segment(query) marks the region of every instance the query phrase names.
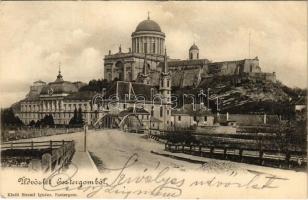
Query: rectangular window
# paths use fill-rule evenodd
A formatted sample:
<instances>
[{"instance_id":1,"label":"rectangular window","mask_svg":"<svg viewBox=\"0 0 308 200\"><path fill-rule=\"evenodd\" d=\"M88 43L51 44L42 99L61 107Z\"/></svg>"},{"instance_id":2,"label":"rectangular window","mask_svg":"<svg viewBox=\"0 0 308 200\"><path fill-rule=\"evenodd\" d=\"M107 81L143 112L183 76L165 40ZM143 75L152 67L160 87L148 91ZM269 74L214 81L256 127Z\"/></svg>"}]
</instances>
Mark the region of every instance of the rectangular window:
<instances>
[{"instance_id":1,"label":"rectangular window","mask_svg":"<svg viewBox=\"0 0 308 200\"><path fill-rule=\"evenodd\" d=\"M195 115L193 118L194 121L197 121L197 117Z\"/></svg>"},{"instance_id":2,"label":"rectangular window","mask_svg":"<svg viewBox=\"0 0 308 200\"><path fill-rule=\"evenodd\" d=\"M178 121L181 121L181 116L178 116Z\"/></svg>"},{"instance_id":3,"label":"rectangular window","mask_svg":"<svg viewBox=\"0 0 308 200\"><path fill-rule=\"evenodd\" d=\"M207 121L207 116L204 116L204 121Z\"/></svg>"},{"instance_id":4,"label":"rectangular window","mask_svg":"<svg viewBox=\"0 0 308 200\"><path fill-rule=\"evenodd\" d=\"M153 43L153 48L152 52L155 53L155 43Z\"/></svg>"}]
</instances>

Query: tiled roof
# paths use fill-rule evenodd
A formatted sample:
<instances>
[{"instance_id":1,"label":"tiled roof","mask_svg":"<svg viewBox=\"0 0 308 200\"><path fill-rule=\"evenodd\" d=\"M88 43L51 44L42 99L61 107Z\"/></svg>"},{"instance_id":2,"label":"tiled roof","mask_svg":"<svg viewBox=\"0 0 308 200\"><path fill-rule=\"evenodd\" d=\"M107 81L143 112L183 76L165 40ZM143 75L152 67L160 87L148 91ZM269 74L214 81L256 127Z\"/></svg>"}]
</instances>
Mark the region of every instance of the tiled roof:
<instances>
[{"instance_id":1,"label":"tiled roof","mask_svg":"<svg viewBox=\"0 0 308 200\"><path fill-rule=\"evenodd\" d=\"M66 81L55 81L50 83L46 86L43 87L41 91L41 94L45 95L49 93L47 92L50 91L52 87L53 94L73 93L78 91L78 89L73 83Z\"/></svg>"},{"instance_id":2,"label":"tiled roof","mask_svg":"<svg viewBox=\"0 0 308 200\"><path fill-rule=\"evenodd\" d=\"M201 72L201 69L190 69L188 70L174 71L172 74L172 86L181 87L197 85L199 84L199 77L198 77Z\"/></svg>"},{"instance_id":3,"label":"tiled roof","mask_svg":"<svg viewBox=\"0 0 308 200\"><path fill-rule=\"evenodd\" d=\"M264 124L264 115L260 115L244 114L229 114L229 118L228 121L235 121L240 125L260 125ZM279 124L279 117L276 115L266 115L266 123L269 124ZM220 123L224 123L227 122L227 118L226 114L221 114L217 117L217 121Z\"/></svg>"},{"instance_id":4,"label":"tiled roof","mask_svg":"<svg viewBox=\"0 0 308 200\"><path fill-rule=\"evenodd\" d=\"M151 116L150 119L151 122L160 122L158 123L162 122L162 121L155 117Z\"/></svg>"},{"instance_id":5,"label":"tiled roof","mask_svg":"<svg viewBox=\"0 0 308 200\"><path fill-rule=\"evenodd\" d=\"M21 101L32 101L39 100L40 99L39 95L29 95L24 99Z\"/></svg>"},{"instance_id":6,"label":"tiled roof","mask_svg":"<svg viewBox=\"0 0 308 200\"><path fill-rule=\"evenodd\" d=\"M96 93L97 92L91 91L78 91L80 92L76 92L69 95L65 97L65 99L72 100L91 100L92 98Z\"/></svg>"},{"instance_id":7,"label":"tiled roof","mask_svg":"<svg viewBox=\"0 0 308 200\"><path fill-rule=\"evenodd\" d=\"M151 85L148 85L140 83L132 83L133 88L135 95L143 96L145 99L146 100L151 100L151 92L151 88L153 88L152 90L154 90L153 93L156 94L157 92L156 88Z\"/></svg>"}]
</instances>

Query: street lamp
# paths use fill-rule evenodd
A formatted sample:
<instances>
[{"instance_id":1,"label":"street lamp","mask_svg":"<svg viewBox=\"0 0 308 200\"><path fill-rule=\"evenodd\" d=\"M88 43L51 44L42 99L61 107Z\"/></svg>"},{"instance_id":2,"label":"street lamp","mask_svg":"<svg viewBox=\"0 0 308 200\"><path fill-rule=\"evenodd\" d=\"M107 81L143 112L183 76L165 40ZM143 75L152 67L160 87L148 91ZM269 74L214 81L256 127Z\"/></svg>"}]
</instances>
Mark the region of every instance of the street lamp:
<instances>
[{"instance_id":1,"label":"street lamp","mask_svg":"<svg viewBox=\"0 0 308 200\"><path fill-rule=\"evenodd\" d=\"M84 127L84 152L88 151L87 150L87 122L85 122Z\"/></svg>"},{"instance_id":2,"label":"street lamp","mask_svg":"<svg viewBox=\"0 0 308 200\"><path fill-rule=\"evenodd\" d=\"M219 110L219 106L218 108L219 101L219 97L216 97L216 107L217 113Z\"/></svg>"},{"instance_id":3,"label":"street lamp","mask_svg":"<svg viewBox=\"0 0 308 200\"><path fill-rule=\"evenodd\" d=\"M209 94L210 88L208 88L207 91L207 106L209 110Z\"/></svg>"}]
</instances>

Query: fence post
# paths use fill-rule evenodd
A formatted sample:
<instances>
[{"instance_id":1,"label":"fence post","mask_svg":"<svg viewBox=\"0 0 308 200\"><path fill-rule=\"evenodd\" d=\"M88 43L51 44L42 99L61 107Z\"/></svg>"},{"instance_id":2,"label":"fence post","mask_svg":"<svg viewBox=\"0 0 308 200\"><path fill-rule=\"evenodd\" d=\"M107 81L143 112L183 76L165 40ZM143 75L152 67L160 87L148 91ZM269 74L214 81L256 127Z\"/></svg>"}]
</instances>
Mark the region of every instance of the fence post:
<instances>
[{"instance_id":1,"label":"fence post","mask_svg":"<svg viewBox=\"0 0 308 200\"><path fill-rule=\"evenodd\" d=\"M239 152L240 162L243 162L243 154L242 156L243 152L243 149L239 149Z\"/></svg>"},{"instance_id":2,"label":"fence post","mask_svg":"<svg viewBox=\"0 0 308 200\"><path fill-rule=\"evenodd\" d=\"M264 153L262 149L261 148L259 154L260 164L263 165L264 165L263 159L263 155Z\"/></svg>"},{"instance_id":3,"label":"fence post","mask_svg":"<svg viewBox=\"0 0 308 200\"><path fill-rule=\"evenodd\" d=\"M210 147L210 157L214 157L214 154L213 156L214 152L214 147Z\"/></svg>"},{"instance_id":4,"label":"fence post","mask_svg":"<svg viewBox=\"0 0 308 200\"><path fill-rule=\"evenodd\" d=\"M227 149L228 148L224 147L224 159L227 159Z\"/></svg>"},{"instance_id":5,"label":"fence post","mask_svg":"<svg viewBox=\"0 0 308 200\"><path fill-rule=\"evenodd\" d=\"M50 140L50 145L51 153L52 155L52 147L53 149L52 144L52 140Z\"/></svg>"},{"instance_id":6,"label":"fence post","mask_svg":"<svg viewBox=\"0 0 308 200\"><path fill-rule=\"evenodd\" d=\"M290 169L291 167L290 159L291 155L290 157L290 153L287 149L286 156L286 163L288 168Z\"/></svg>"}]
</instances>

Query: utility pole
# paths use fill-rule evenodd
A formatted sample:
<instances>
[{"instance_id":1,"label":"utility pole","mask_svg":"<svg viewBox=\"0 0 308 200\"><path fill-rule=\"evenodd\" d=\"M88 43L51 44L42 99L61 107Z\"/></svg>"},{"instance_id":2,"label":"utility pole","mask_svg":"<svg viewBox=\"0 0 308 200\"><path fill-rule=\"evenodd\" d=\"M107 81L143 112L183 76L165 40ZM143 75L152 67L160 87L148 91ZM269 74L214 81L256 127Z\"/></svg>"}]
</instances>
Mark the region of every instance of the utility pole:
<instances>
[{"instance_id":1,"label":"utility pole","mask_svg":"<svg viewBox=\"0 0 308 200\"><path fill-rule=\"evenodd\" d=\"M88 151L87 150L87 123L85 123L84 126L84 152Z\"/></svg>"},{"instance_id":2,"label":"utility pole","mask_svg":"<svg viewBox=\"0 0 308 200\"><path fill-rule=\"evenodd\" d=\"M249 57L248 58L250 59L251 45L251 32L249 32Z\"/></svg>"},{"instance_id":3,"label":"utility pole","mask_svg":"<svg viewBox=\"0 0 308 200\"><path fill-rule=\"evenodd\" d=\"M208 88L207 91L207 107L209 110L209 92L210 88Z\"/></svg>"}]
</instances>

